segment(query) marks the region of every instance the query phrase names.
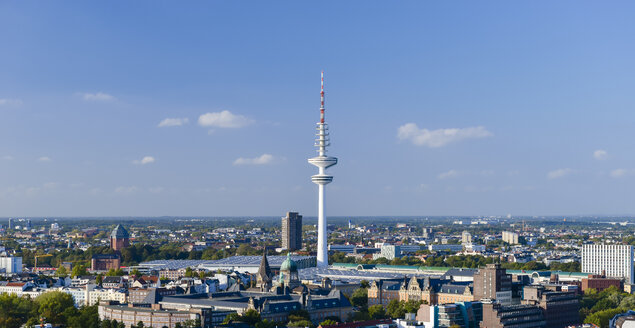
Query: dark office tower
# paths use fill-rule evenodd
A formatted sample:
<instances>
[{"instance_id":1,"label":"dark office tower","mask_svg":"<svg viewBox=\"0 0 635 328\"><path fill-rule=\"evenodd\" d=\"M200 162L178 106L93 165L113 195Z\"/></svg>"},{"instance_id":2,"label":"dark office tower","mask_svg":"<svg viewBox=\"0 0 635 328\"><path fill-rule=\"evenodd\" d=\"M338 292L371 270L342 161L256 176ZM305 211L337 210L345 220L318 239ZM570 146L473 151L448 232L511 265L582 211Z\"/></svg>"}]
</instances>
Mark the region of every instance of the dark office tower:
<instances>
[{"instance_id":1,"label":"dark office tower","mask_svg":"<svg viewBox=\"0 0 635 328\"><path fill-rule=\"evenodd\" d=\"M11 218L9 218L8 229L12 229L14 228L13 219Z\"/></svg>"},{"instance_id":2,"label":"dark office tower","mask_svg":"<svg viewBox=\"0 0 635 328\"><path fill-rule=\"evenodd\" d=\"M291 251L298 250L302 248L302 216L295 212L287 212L286 217L282 217L282 248Z\"/></svg>"},{"instance_id":3,"label":"dark office tower","mask_svg":"<svg viewBox=\"0 0 635 328\"><path fill-rule=\"evenodd\" d=\"M480 268L478 272L474 276L474 294L475 300L488 299L495 300L499 303L506 305L511 303L512 299L511 280L511 275L507 274L506 269L501 268L500 264L487 264L485 268Z\"/></svg>"},{"instance_id":4,"label":"dark office tower","mask_svg":"<svg viewBox=\"0 0 635 328\"><path fill-rule=\"evenodd\" d=\"M31 230L32 228L31 220L29 218L28 220L27 218L26 223L25 225L27 230Z\"/></svg>"}]
</instances>

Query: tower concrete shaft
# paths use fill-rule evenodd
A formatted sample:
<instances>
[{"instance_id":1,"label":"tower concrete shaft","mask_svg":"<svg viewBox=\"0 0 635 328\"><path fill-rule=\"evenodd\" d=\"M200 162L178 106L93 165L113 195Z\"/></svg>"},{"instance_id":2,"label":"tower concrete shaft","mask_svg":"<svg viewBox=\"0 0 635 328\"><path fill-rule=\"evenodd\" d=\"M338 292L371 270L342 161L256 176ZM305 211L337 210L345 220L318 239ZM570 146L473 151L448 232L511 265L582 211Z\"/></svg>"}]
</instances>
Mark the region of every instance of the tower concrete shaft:
<instances>
[{"instance_id":1,"label":"tower concrete shaft","mask_svg":"<svg viewBox=\"0 0 635 328\"><path fill-rule=\"evenodd\" d=\"M309 163L318 167L318 174L311 177L312 182L318 185L318 234L317 257L317 267L328 267L327 227L327 223L325 209L325 185L333 181L333 177L325 173L326 168L330 167L337 164L337 158L329 156L327 156L327 148L330 144L329 139L328 126L325 122L324 95L324 78L322 71L321 80L321 93L320 120L317 124L317 130L315 146L318 148L318 156L308 159Z\"/></svg>"}]
</instances>

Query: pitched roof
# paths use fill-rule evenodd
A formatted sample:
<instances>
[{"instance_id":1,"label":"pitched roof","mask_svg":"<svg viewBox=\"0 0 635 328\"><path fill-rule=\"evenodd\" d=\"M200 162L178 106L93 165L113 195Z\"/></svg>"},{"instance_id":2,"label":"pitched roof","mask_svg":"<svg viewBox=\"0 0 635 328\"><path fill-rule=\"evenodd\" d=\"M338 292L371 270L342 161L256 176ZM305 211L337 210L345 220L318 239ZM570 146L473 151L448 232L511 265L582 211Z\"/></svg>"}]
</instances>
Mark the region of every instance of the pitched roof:
<instances>
[{"instance_id":1,"label":"pitched roof","mask_svg":"<svg viewBox=\"0 0 635 328\"><path fill-rule=\"evenodd\" d=\"M120 239L129 238L129 234L125 228L119 224L112 230L110 237Z\"/></svg>"},{"instance_id":2,"label":"pitched roof","mask_svg":"<svg viewBox=\"0 0 635 328\"><path fill-rule=\"evenodd\" d=\"M257 275L258 278L263 281L271 281L272 272L271 271L266 255L266 249L265 251L262 258Z\"/></svg>"}]
</instances>

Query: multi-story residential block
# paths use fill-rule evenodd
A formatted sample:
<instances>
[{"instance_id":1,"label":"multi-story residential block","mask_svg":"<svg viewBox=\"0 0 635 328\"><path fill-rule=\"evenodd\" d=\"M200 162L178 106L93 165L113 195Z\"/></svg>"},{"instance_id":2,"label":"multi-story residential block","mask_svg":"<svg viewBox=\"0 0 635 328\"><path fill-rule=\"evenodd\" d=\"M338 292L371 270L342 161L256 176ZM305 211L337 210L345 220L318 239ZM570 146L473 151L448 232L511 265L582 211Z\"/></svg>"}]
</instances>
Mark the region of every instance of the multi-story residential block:
<instances>
[{"instance_id":1,"label":"multi-story residential block","mask_svg":"<svg viewBox=\"0 0 635 328\"><path fill-rule=\"evenodd\" d=\"M112 289L96 288L88 292L88 305L92 306L93 305L97 304L101 301L114 301L118 302L122 304L127 302L127 290L123 289Z\"/></svg>"},{"instance_id":2,"label":"multi-story residential block","mask_svg":"<svg viewBox=\"0 0 635 328\"><path fill-rule=\"evenodd\" d=\"M586 244L582 246L582 272L597 274L603 274L611 278L620 278L631 284L635 283L634 268L634 246L628 245Z\"/></svg>"},{"instance_id":3,"label":"multi-story residential block","mask_svg":"<svg viewBox=\"0 0 635 328\"><path fill-rule=\"evenodd\" d=\"M9 273L18 273L22 272L22 257L4 256L0 258L0 272Z\"/></svg>"},{"instance_id":4,"label":"multi-story residential block","mask_svg":"<svg viewBox=\"0 0 635 328\"><path fill-rule=\"evenodd\" d=\"M512 245L520 243L519 242L519 237L518 233L511 232L507 231L503 231L502 234L502 240L507 243Z\"/></svg>"},{"instance_id":5,"label":"multi-story residential block","mask_svg":"<svg viewBox=\"0 0 635 328\"><path fill-rule=\"evenodd\" d=\"M286 216L282 218L282 248L287 250L292 251L298 250L302 248L302 216L295 212L287 212Z\"/></svg>"}]
</instances>

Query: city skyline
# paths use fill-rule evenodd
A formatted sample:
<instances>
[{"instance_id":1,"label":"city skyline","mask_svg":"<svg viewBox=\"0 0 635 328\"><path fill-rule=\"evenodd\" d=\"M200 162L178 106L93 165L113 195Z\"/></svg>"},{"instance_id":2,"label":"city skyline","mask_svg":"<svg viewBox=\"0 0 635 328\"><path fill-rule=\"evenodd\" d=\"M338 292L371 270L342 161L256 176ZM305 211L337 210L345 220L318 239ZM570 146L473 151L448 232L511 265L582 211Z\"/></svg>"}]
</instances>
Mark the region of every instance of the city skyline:
<instances>
[{"instance_id":1,"label":"city skyline","mask_svg":"<svg viewBox=\"0 0 635 328\"><path fill-rule=\"evenodd\" d=\"M326 2L319 11L308 4L273 5L253 3L249 8L233 3L197 3L192 8L171 4L137 3L132 5L88 3L0 3L0 33L6 50L0 54L3 70L0 79L0 217L119 216L278 216L290 210L316 217L315 185L306 178L316 172L305 160L311 157L317 106L318 73L325 71L332 139L331 151L342 161L332 170L337 179L329 188L329 216L364 215L635 215L635 206L631 199L635 174L634 134L628 122L635 120L635 100L628 88L633 82L635 45L625 42L635 30L630 14L635 4L621 1L608 6L591 2L529 3L408 3L399 5Z\"/></svg>"}]
</instances>

